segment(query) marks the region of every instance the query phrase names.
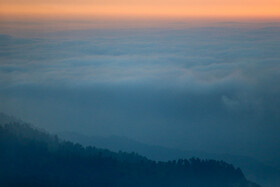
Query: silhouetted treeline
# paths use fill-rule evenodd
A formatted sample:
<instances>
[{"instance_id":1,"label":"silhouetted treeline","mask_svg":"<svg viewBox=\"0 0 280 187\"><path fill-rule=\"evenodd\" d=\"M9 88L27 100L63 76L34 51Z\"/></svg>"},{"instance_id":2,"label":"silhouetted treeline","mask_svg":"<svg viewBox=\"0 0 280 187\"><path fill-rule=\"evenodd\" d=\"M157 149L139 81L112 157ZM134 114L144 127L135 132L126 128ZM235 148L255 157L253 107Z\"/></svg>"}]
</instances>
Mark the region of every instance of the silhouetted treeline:
<instances>
[{"instance_id":1,"label":"silhouetted treeline","mask_svg":"<svg viewBox=\"0 0 280 187\"><path fill-rule=\"evenodd\" d=\"M122 152L116 153L108 150L95 148L90 146L86 147L66 141L61 141L57 137L31 127L27 124L11 123L12 124L0 125L0 186L88 186L101 187L106 186L135 187L162 187L179 187L183 186L194 187L257 187L257 185L247 181L241 170L233 167L233 166L222 161L208 160L201 160L197 158L186 159L182 159L166 162L156 162L148 159L135 153L128 153Z\"/></svg>"}]
</instances>

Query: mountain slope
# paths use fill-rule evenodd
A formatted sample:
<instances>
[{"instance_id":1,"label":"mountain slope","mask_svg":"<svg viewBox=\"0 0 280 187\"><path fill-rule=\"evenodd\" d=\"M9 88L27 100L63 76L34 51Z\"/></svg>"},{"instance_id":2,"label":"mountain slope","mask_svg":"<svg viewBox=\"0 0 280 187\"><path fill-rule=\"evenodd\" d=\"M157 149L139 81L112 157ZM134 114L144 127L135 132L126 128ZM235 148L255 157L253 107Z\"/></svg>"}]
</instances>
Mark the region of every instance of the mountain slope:
<instances>
[{"instance_id":1,"label":"mountain slope","mask_svg":"<svg viewBox=\"0 0 280 187\"><path fill-rule=\"evenodd\" d=\"M132 140L128 138L115 136L104 137L92 136L86 136L78 133L72 132L60 132L59 136L64 139L73 141L79 143L86 146L90 145L94 145L98 147L101 147L115 151L119 151L120 150L128 152L136 152L149 158L150 159L160 161L166 161L181 158L185 158L198 157L203 159L207 159L222 160L229 163L241 168L247 178L260 184L265 187L271 187L280 186L280 170L264 164L252 158L243 156L236 155L222 154L218 154L202 152L194 151L184 151L176 149L168 148L160 146L147 145L143 143Z\"/></svg>"},{"instance_id":2,"label":"mountain slope","mask_svg":"<svg viewBox=\"0 0 280 187\"><path fill-rule=\"evenodd\" d=\"M221 161L209 160L202 160L193 158L189 160L181 160L165 162L156 162L134 153L127 153L121 152L117 153L102 149L98 149L94 147L84 147L79 144L75 144L71 142L62 141L57 137L33 128L26 124L14 123L0 125L0 186L101 186L137 186L141 187L152 186L166 186L217 187L257 187L258 185L252 183L247 180L240 169L236 169L231 165Z\"/></svg>"}]
</instances>

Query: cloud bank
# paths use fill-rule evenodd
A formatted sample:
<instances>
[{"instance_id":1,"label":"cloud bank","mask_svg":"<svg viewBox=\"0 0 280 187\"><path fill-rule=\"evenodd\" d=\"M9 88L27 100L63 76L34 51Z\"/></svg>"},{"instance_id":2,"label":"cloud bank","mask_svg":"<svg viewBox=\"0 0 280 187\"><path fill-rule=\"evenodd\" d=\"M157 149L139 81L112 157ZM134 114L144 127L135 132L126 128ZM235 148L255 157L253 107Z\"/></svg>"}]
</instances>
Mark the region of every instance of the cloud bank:
<instances>
[{"instance_id":1,"label":"cloud bank","mask_svg":"<svg viewBox=\"0 0 280 187\"><path fill-rule=\"evenodd\" d=\"M266 160L272 160L279 163L280 129L280 85L280 42L279 27L267 27L256 29L220 27L209 27L205 28L171 29L156 29L92 30L51 33L58 36L63 35L67 37L39 38L17 38L4 34L0 36L0 96L1 100L0 110L38 124L42 127L52 131L74 130L85 133L103 135L108 135L112 134L131 137L140 141L185 149L205 150L211 152L224 152L247 155Z\"/></svg>"}]
</instances>

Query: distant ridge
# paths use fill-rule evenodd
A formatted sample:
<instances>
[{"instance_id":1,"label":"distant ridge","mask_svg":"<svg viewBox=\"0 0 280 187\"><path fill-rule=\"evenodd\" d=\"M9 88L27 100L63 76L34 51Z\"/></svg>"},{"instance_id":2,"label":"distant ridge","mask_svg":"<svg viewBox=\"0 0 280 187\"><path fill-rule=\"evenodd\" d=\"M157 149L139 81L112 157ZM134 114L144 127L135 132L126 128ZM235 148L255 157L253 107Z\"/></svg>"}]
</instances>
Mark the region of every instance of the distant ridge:
<instances>
[{"instance_id":1,"label":"distant ridge","mask_svg":"<svg viewBox=\"0 0 280 187\"><path fill-rule=\"evenodd\" d=\"M108 186L120 186L129 187L134 186L138 187L170 186L179 187L183 186L198 187L259 187L259 186L247 180L240 169L233 166L222 161L208 160L202 160L197 158L176 160L165 162L157 162L148 159L135 153L129 153L121 152L117 153L104 149L100 149L90 146L87 147L67 141L62 141L58 137L31 127L30 125L22 123L12 122L14 123L0 124L0 186L95 186L99 187Z\"/></svg>"},{"instance_id":2,"label":"distant ridge","mask_svg":"<svg viewBox=\"0 0 280 187\"><path fill-rule=\"evenodd\" d=\"M62 138L66 140L70 140L74 142L79 143L85 146L94 145L98 147L102 147L113 151L117 151L136 152L149 158L150 159L160 161L166 161L181 158L186 158L197 157L203 159L207 159L222 160L229 163L241 168L245 175L249 180L255 181L265 187L274 187L280 185L280 171L276 168L271 167L264 164L252 158L244 156L225 154L217 154L204 152L194 151L185 151L177 149L169 148L153 145L148 145L125 137L113 136L104 137L98 136L88 136L73 132L62 132L57 134Z\"/></svg>"}]
</instances>

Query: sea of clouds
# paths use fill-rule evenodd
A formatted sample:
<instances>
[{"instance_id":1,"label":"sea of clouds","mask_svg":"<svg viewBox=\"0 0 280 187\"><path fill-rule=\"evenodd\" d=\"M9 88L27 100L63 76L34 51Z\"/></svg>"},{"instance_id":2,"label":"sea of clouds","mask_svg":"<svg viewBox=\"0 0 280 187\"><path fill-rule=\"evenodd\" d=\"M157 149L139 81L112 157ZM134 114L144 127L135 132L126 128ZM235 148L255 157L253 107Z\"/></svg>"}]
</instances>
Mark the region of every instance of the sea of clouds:
<instances>
[{"instance_id":1,"label":"sea of clouds","mask_svg":"<svg viewBox=\"0 0 280 187\"><path fill-rule=\"evenodd\" d=\"M236 27L227 27L221 26L173 29L152 28L130 29L94 29L53 32L40 37L18 37L4 33L0 35L0 110L36 124L45 129L56 132L67 130L96 135L115 135L126 136L144 142L179 148L247 155L279 164L280 128L280 31L280 27L262 27L258 28Z\"/></svg>"}]
</instances>

